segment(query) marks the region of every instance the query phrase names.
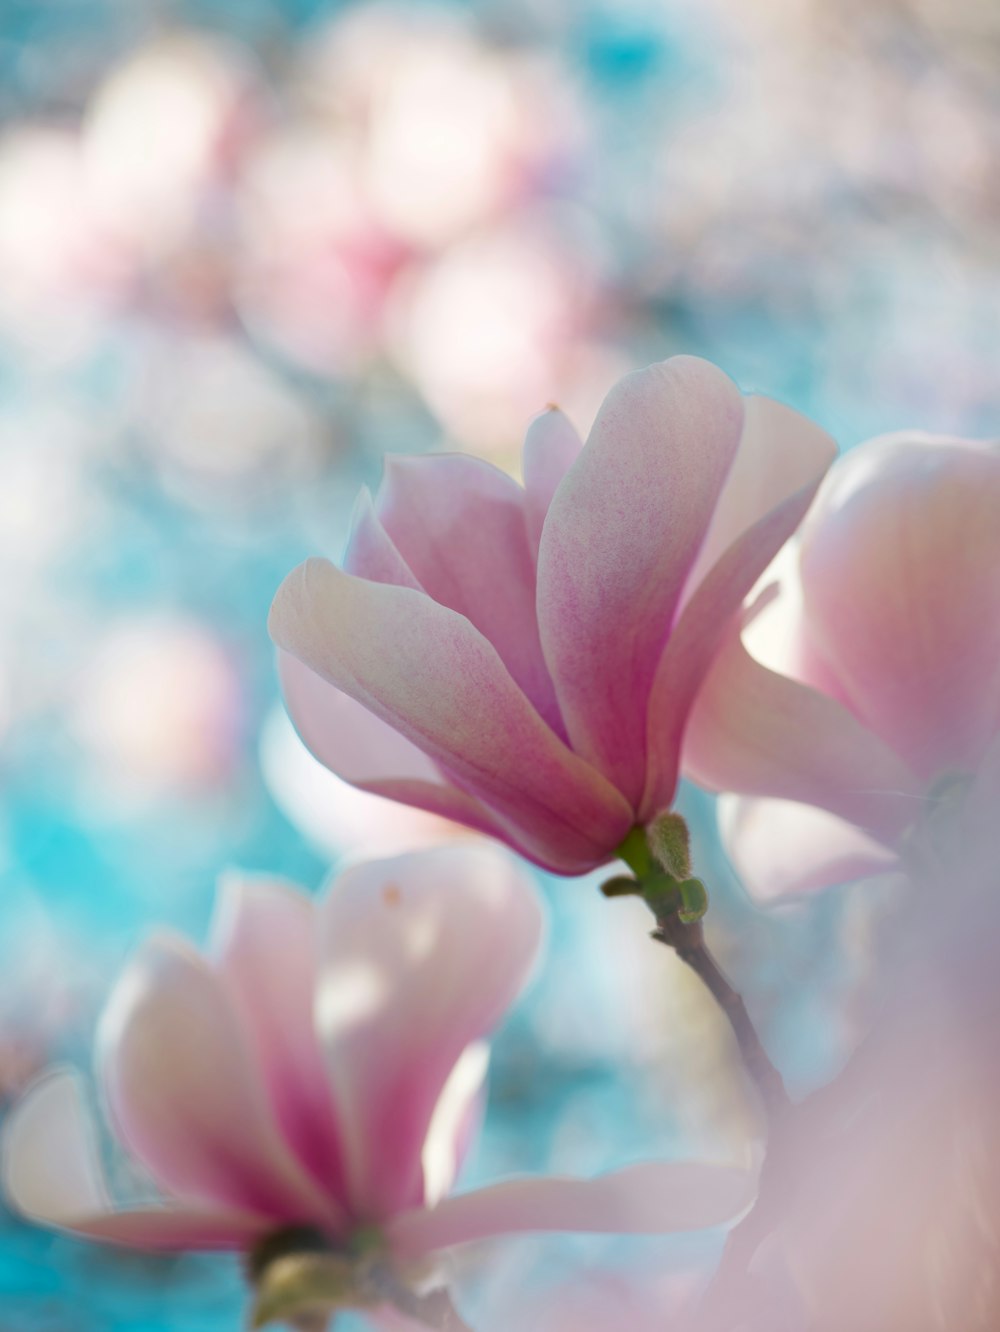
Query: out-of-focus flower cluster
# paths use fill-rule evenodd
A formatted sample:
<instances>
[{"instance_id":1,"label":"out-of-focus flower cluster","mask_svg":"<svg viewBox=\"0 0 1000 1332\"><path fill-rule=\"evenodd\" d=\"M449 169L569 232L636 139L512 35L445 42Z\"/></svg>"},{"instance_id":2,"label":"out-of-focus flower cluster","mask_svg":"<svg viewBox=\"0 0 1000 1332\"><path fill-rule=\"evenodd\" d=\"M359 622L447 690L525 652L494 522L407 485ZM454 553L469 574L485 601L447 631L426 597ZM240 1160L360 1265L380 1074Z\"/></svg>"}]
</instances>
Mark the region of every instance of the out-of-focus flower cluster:
<instances>
[{"instance_id":1,"label":"out-of-focus flower cluster","mask_svg":"<svg viewBox=\"0 0 1000 1332\"><path fill-rule=\"evenodd\" d=\"M234 861L316 884L329 864L468 836L444 818L348 787L309 755L281 710L262 624L280 577L314 549L338 557L357 487L376 482L383 453L458 447L512 470L527 418L554 400L583 433L620 371L681 349L709 355L747 389L774 395L821 420L844 443L912 422L957 434L993 431L1000 407L996 166L1000 119L990 75L999 33L985 5L938 0L615 3L463 6L276 3L186 5L215 26L159 29L130 4L87 2L16 7L0 48L0 783L0 1101L7 1101L52 1057L81 1054L110 978L151 918L200 936L217 870ZM635 1155L742 1141L752 1116L723 1021L691 972L649 946L640 902L605 907L585 885L571 898L557 892L549 968L497 1047L491 1115L472 1182L521 1169L595 1175ZM708 802L681 790L714 903L708 930L796 1092L825 1079L853 1045L860 1019L852 983L872 967L872 923L887 899L841 891L762 913L741 893L712 835ZM100 1259L25 1231L0 1212L0 1307L14 1332L50 1323L150 1329L190 1321L185 1288L215 1326L230 1325L240 1296L208 1267L178 1265L176 1282L123 1258ZM772 789L727 801L729 844L746 885L779 892L896 864L904 839L800 806L781 809ZM553 1295L511 1315L549 1326L661 1325L665 1296L648 1272L701 1268L651 1244L642 1271L576 1292L581 1266L615 1265L616 1252L551 1247ZM753 653L796 595L797 569L785 564L779 601L757 603L742 640ZM871 718L845 685L764 655L868 727ZM971 1038L953 1062L975 1108L985 1103L969 1070L991 1047ZM900 805L948 793L904 761ZM876 1143L923 1071L900 1057L900 1101L870 1121ZM800 1245L822 1288L825 1235L803 1225ZM874 1063L908 1026L894 1009L871 1042ZM811 1216L827 1182L809 1178L789 1207ZM916 1155L941 1129L933 1110L915 1128ZM537 1275L537 1251L493 1277ZM959 607L945 578L933 586L941 614ZM784 1299L787 1255L766 1255ZM793 1167L816 1140L788 1138ZM902 994L920 998L913 970L900 969ZM859 1271L861 1251L845 1247L840 1270Z\"/></svg>"},{"instance_id":2,"label":"out-of-focus flower cluster","mask_svg":"<svg viewBox=\"0 0 1000 1332\"><path fill-rule=\"evenodd\" d=\"M75 124L23 123L0 140L0 327L21 349L41 358L80 359L136 322L174 345L153 349L153 378L142 406L194 467L225 467L225 435L244 434L252 455L255 432L295 435L295 391L277 387L271 360L324 381L361 385L389 369L417 392L448 432L470 447L502 452L538 403L555 394L590 408L612 354L599 340L601 302L607 300L604 244L594 212L580 206L590 133L580 91L557 54L521 40L497 44L455 11L387 4L356 8L288 52L280 70L235 44L187 32L156 40L126 59L93 89ZM198 399L206 409L264 415L241 432L199 427ZM188 380L185 402L163 416L158 381Z\"/></svg>"}]
</instances>

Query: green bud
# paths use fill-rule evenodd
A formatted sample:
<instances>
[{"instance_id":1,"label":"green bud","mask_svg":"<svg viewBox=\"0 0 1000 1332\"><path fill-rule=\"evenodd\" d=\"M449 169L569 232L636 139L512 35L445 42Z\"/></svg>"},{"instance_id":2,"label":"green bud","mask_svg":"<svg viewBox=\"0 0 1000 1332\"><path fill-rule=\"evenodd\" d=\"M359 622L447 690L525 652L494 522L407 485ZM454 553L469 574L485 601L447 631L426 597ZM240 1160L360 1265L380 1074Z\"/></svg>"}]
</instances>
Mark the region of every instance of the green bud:
<instances>
[{"instance_id":1,"label":"green bud","mask_svg":"<svg viewBox=\"0 0 1000 1332\"><path fill-rule=\"evenodd\" d=\"M654 858L667 873L678 880L685 880L691 875L690 835L686 822L680 814L668 810L653 819L646 830L648 844Z\"/></svg>"},{"instance_id":2,"label":"green bud","mask_svg":"<svg viewBox=\"0 0 1000 1332\"><path fill-rule=\"evenodd\" d=\"M704 884L698 878L688 878L677 886L680 898L680 905L678 909L678 919L685 924L692 924L702 919L708 910L708 897Z\"/></svg>"}]
</instances>

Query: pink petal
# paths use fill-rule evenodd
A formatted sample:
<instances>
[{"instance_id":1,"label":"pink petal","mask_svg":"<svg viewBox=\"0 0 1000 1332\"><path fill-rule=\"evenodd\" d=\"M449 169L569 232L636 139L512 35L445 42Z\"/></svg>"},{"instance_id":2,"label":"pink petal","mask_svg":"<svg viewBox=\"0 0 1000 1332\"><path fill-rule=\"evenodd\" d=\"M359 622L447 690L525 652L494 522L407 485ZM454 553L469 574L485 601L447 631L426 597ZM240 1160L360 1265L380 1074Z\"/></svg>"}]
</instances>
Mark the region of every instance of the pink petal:
<instances>
[{"instance_id":1,"label":"pink petal","mask_svg":"<svg viewBox=\"0 0 1000 1332\"><path fill-rule=\"evenodd\" d=\"M797 534L784 545L759 581L760 590L746 615L742 638L744 645L753 658L768 669L808 685L849 707L839 683L811 640L803 599L799 570L800 541Z\"/></svg>"},{"instance_id":2,"label":"pink petal","mask_svg":"<svg viewBox=\"0 0 1000 1332\"><path fill-rule=\"evenodd\" d=\"M723 843L744 886L759 901L768 902L890 871L898 864L895 854L854 826L821 809L791 801L751 797L723 796L719 802L719 822Z\"/></svg>"},{"instance_id":3,"label":"pink petal","mask_svg":"<svg viewBox=\"0 0 1000 1332\"><path fill-rule=\"evenodd\" d=\"M241 1210L138 1206L115 1210L109 1200L98 1156L94 1126L85 1106L78 1077L69 1071L54 1071L32 1086L6 1119L3 1137L3 1182L5 1194L18 1211L39 1224L69 1231L86 1237L144 1249L168 1251L209 1248L237 1248L247 1246L268 1229L268 1218Z\"/></svg>"},{"instance_id":4,"label":"pink petal","mask_svg":"<svg viewBox=\"0 0 1000 1332\"><path fill-rule=\"evenodd\" d=\"M626 377L607 395L585 448L557 490L546 517L538 558L538 614L543 646L573 747L609 777L635 808L641 799L645 776L647 703L654 675L686 579L708 527L739 441L743 403L733 382L706 362L683 356Z\"/></svg>"},{"instance_id":5,"label":"pink petal","mask_svg":"<svg viewBox=\"0 0 1000 1332\"><path fill-rule=\"evenodd\" d=\"M333 686L290 653L279 653L279 670L286 706L302 740L320 762L359 789L412 805L496 836L498 831L486 808L478 800L446 782L440 768L422 751L359 702Z\"/></svg>"},{"instance_id":6,"label":"pink petal","mask_svg":"<svg viewBox=\"0 0 1000 1332\"><path fill-rule=\"evenodd\" d=\"M532 421L525 437L522 456L523 478L526 495L525 506L530 544L536 555L545 518L555 492L569 469L578 457L583 446L579 435L567 417L557 407L551 407Z\"/></svg>"},{"instance_id":7,"label":"pink petal","mask_svg":"<svg viewBox=\"0 0 1000 1332\"><path fill-rule=\"evenodd\" d=\"M412 805L406 805L351 785L322 765L302 743L284 709L279 706L270 712L261 734L260 757L262 772L272 796L293 824L323 853L339 863L393 854L478 835L470 829ZM336 695L337 691L321 682L323 687Z\"/></svg>"},{"instance_id":8,"label":"pink petal","mask_svg":"<svg viewBox=\"0 0 1000 1332\"><path fill-rule=\"evenodd\" d=\"M747 593L803 519L824 473L835 454L835 444L824 433L796 413L767 399L751 398L740 449L695 573L700 574L659 664L651 692L648 717L649 765L639 821L645 821L670 805L675 792L684 729L692 702Z\"/></svg>"},{"instance_id":9,"label":"pink petal","mask_svg":"<svg viewBox=\"0 0 1000 1332\"><path fill-rule=\"evenodd\" d=\"M613 787L561 743L517 687L494 650L467 619L412 590L363 581L340 572L327 562L313 559L292 572L278 590L269 625L275 641L332 684L357 700L419 747L471 795L487 805L500 833L556 872L577 873L603 862L631 827L631 812Z\"/></svg>"},{"instance_id":10,"label":"pink petal","mask_svg":"<svg viewBox=\"0 0 1000 1332\"><path fill-rule=\"evenodd\" d=\"M841 704L811 688L773 673L749 657L735 629L717 658L694 704L685 736L684 757L686 775L708 789L777 797L818 805L892 843L916 815L920 784L878 737L861 725Z\"/></svg>"},{"instance_id":11,"label":"pink petal","mask_svg":"<svg viewBox=\"0 0 1000 1332\"><path fill-rule=\"evenodd\" d=\"M808 418L788 406L764 396L750 395L745 400L744 424L738 448L711 521L707 536L688 578L683 599L685 606L699 585L734 542L785 502L812 496L837 454L837 444L828 434Z\"/></svg>"},{"instance_id":12,"label":"pink petal","mask_svg":"<svg viewBox=\"0 0 1000 1332\"><path fill-rule=\"evenodd\" d=\"M1000 725L1000 451L995 445L921 436L894 436L868 442L844 457L833 471L802 534L801 574L810 628L861 720L880 734L915 771L928 778L951 768L974 770Z\"/></svg>"},{"instance_id":13,"label":"pink petal","mask_svg":"<svg viewBox=\"0 0 1000 1332\"><path fill-rule=\"evenodd\" d=\"M490 1052L488 1043L474 1040L463 1052L454 1066L436 1102L421 1152L421 1164L423 1183L423 1200L430 1207L450 1191L454 1184L466 1152L481 1123L485 1098L485 1084Z\"/></svg>"},{"instance_id":14,"label":"pink petal","mask_svg":"<svg viewBox=\"0 0 1000 1332\"><path fill-rule=\"evenodd\" d=\"M757 1171L692 1162L647 1162L587 1180L546 1177L514 1179L442 1201L436 1208L409 1211L398 1217L389 1228L390 1244L401 1257L414 1258L445 1248L490 1237L526 1232L557 1231L614 1234L659 1234L700 1229L728 1222L754 1202Z\"/></svg>"},{"instance_id":15,"label":"pink petal","mask_svg":"<svg viewBox=\"0 0 1000 1332\"><path fill-rule=\"evenodd\" d=\"M346 571L369 580L414 588L421 587L418 580L389 536L374 509L370 493L365 487L359 495L354 514L344 565Z\"/></svg>"},{"instance_id":16,"label":"pink petal","mask_svg":"<svg viewBox=\"0 0 1000 1332\"><path fill-rule=\"evenodd\" d=\"M253 1049L273 1111L285 1139L324 1191L344 1200L344 1166L324 1060L314 1033L313 1010L319 974L318 921L314 903L301 891L282 881L228 874L220 884L212 930L211 952Z\"/></svg>"},{"instance_id":17,"label":"pink petal","mask_svg":"<svg viewBox=\"0 0 1000 1332\"><path fill-rule=\"evenodd\" d=\"M439 1097L467 1046L495 1026L518 994L533 963L540 941L541 913L536 894L514 860L497 848L452 846L351 867L336 882L322 904L323 979L317 1005L317 1023L342 1124L354 1207L359 1215L381 1220L422 1199L423 1187L421 1156Z\"/></svg>"},{"instance_id":18,"label":"pink petal","mask_svg":"<svg viewBox=\"0 0 1000 1332\"><path fill-rule=\"evenodd\" d=\"M233 1006L220 979L183 941L162 937L148 943L127 967L103 1014L99 1032L99 1066L108 1107L118 1135L167 1193L183 1201L252 1210L285 1222L310 1222L339 1227L342 1217L336 1202L318 1189L287 1147L271 1113L262 1079Z\"/></svg>"},{"instance_id":19,"label":"pink petal","mask_svg":"<svg viewBox=\"0 0 1000 1332\"><path fill-rule=\"evenodd\" d=\"M535 559L526 524L524 492L510 477L484 461L465 455L431 455L420 457L389 457L378 497L379 516L384 527L421 586L437 602L465 616L494 647L516 682L554 730L562 730L555 694L542 653L535 611Z\"/></svg>"}]
</instances>

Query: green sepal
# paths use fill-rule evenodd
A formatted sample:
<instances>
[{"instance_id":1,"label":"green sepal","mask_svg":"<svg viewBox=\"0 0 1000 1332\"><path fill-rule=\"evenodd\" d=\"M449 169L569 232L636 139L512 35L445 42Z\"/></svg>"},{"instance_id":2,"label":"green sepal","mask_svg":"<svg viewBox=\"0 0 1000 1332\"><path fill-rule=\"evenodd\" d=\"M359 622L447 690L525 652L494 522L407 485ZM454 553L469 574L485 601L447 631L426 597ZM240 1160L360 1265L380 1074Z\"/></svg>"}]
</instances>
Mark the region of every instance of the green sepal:
<instances>
[{"instance_id":1,"label":"green sepal","mask_svg":"<svg viewBox=\"0 0 1000 1332\"><path fill-rule=\"evenodd\" d=\"M600 885L600 891L606 897L611 898L627 896L642 896L642 886L638 880L626 875L618 875L607 880Z\"/></svg>"},{"instance_id":2,"label":"green sepal","mask_svg":"<svg viewBox=\"0 0 1000 1332\"><path fill-rule=\"evenodd\" d=\"M680 902L677 913L680 921L684 924L693 924L702 919L708 910L708 896L704 884L698 878L689 878L680 883L678 887Z\"/></svg>"},{"instance_id":3,"label":"green sepal","mask_svg":"<svg viewBox=\"0 0 1000 1332\"><path fill-rule=\"evenodd\" d=\"M681 815L672 811L668 811L652 819L646 830L648 846L654 858L667 874L678 880L686 880L691 874L690 834L687 824Z\"/></svg>"}]
</instances>

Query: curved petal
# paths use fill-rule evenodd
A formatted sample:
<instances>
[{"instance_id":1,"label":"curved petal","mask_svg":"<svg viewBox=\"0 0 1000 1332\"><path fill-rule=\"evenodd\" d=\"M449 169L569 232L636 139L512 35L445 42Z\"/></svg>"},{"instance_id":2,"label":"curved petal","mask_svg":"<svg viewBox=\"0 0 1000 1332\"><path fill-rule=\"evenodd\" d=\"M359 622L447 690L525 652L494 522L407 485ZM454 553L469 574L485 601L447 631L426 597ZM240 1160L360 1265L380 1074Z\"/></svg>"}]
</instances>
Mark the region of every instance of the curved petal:
<instances>
[{"instance_id":1,"label":"curved petal","mask_svg":"<svg viewBox=\"0 0 1000 1332\"><path fill-rule=\"evenodd\" d=\"M475 1041L466 1048L453 1068L437 1100L423 1145L421 1155L424 1203L431 1207L451 1190L482 1113L490 1051L486 1041Z\"/></svg>"},{"instance_id":2,"label":"curved petal","mask_svg":"<svg viewBox=\"0 0 1000 1332\"><path fill-rule=\"evenodd\" d=\"M809 628L845 690L857 715L892 746L915 771L928 778L952 768L974 770L1000 724L1000 446L915 435L886 437L868 442L845 456L830 475L803 530L800 566Z\"/></svg>"},{"instance_id":3,"label":"curved petal","mask_svg":"<svg viewBox=\"0 0 1000 1332\"><path fill-rule=\"evenodd\" d=\"M692 700L746 595L805 516L824 474L836 453L836 445L824 432L796 412L768 399L750 398L740 448L685 595L687 599L656 672L649 701L647 781L639 817L643 822L671 804L675 790L683 733Z\"/></svg>"},{"instance_id":4,"label":"curved petal","mask_svg":"<svg viewBox=\"0 0 1000 1332\"><path fill-rule=\"evenodd\" d=\"M855 824L891 845L913 818L921 785L884 743L835 700L766 669L749 656L735 627L696 698L684 738L685 775L708 789L782 798L817 805Z\"/></svg>"},{"instance_id":5,"label":"curved petal","mask_svg":"<svg viewBox=\"0 0 1000 1332\"><path fill-rule=\"evenodd\" d=\"M836 677L811 641L799 573L800 540L797 533L782 548L759 581L760 593L750 592L751 605L746 615L742 636L744 645L753 658L768 669L814 688L850 708L849 704Z\"/></svg>"},{"instance_id":6,"label":"curved petal","mask_svg":"<svg viewBox=\"0 0 1000 1332\"><path fill-rule=\"evenodd\" d=\"M36 1223L68 1231L90 1238L144 1249L170 1251L190 1249L246 1247L268 1229L268 1218L241 1210L140 1206L115 1209L110 1202L99 1162L94 1125L85 1106L79 1078L65 1069L48 1073L30 1088L7 1117L3 1134L3 1184L5 1194L18 1211Z\"/></svg>"},{"instance_id":7,"label":"curved petal","mask_svg":"<svg viewBox=\"0 0 1000 1332\"><path fill-rule=\"evenodd\" d=\"M166 1192L183 1201L195 1201L252 1210L287 1223L308 1222L339 1228L343 1218L333 1198L322 1193L295 1159L278 1130L239 1021L221 981L183 941L160 936L142 948L124 972L102 1016L98 1035L99 1071L112 1121L120 1138Z\"/></svg>"},{"instance_id":8,"label":"curved petal","mask_svg":"<svg viewBox=\"0 0 1000 1332\"><path fill-rule=\"evenodd\" d=\"M607 396L583 451L558 488L546 516L538 557L538 614L542 644L573 748L607 775L635 808L641 799L645 776L647 703L653 678L687 576L704 538L738 444L743 415L742 400L733 382L716 368L694 358L679 357L626 377Z\"/></svg>"},{"instance_id":9,"label":"curved petal","mask_svg":"<svg viewBox=\"0 0 1000 1332\"><path fill-rule=\"evenodd\" d=\"M695 1230L728 1222L745 1210L755 1199L757 1171L697 1162L656 1162L640 1163L588 1180L552 1177L514 1179L444 1200L434 1208L403 1213L388 1228L390 1244L401 1257L415 1258L443 1248L505 1234L546 1231L585 1232L613 1234L657 1234Z\"/></svg>"},{"instance_id":10,"label":"curved petal","mask_svg":"<svg viewBox=\"0 0 1000 1332\"><path fill-rule=\"evenodd\" d=\"M744 402L745 415L739 446L717 504L703 545L690 573L682 601L685 606L701 582L735 541L790 498L814 495L824 475L837 456L837 445L829 434L804 415L782 403L761 395L749 395Z\"/></svg>"},{"instance_id":11,"label":"curved petal","mask_svg":"<svg viewBox=\"0 0 1000 1332\"><path fill-rule=\"evenodd\" d=\"M537 894L514 860L497 848L452 846L355 866L338 878L321 905L323 976L315 1014L343 1131L355 1214L381 1220L422 1199L421 1156L439 1097L466 1047L496 1025L523 985L538 950L542 923Z\"/></svg>"},{"instance_id":12,"label":"curved petal","mask_svg":"<svg viewBox=\"0 0 1000 1332\"><path fill-rule=\"evenodd\" d=\"M468 828L412 805L405 805L349 784L320 763L301 741L283 707L279 704L269 711L262 728L259 749L261 772L269 791L283 813L321 854L337 863L395 854L421 847L478 835Z\"/></svg>"},{"instance_id":13,"label":"curved petal","mask_svg":"<svg viewBox=\"0 0 1000 1332\"><path fill-rule=\"evenodd\" d=\"M522 464L525 493L525 503L529 540L536 557L544 521L555 492L567 472L578 457L583 446L579 434L562 411L553 406L532 421L526 434L522 454Z\"/></svg>"},{"instance_id":14,"label":"curved petal","mask_svg":"<svg viewBox=\"0 0 1000 1332\"><path fill-rule=\"evenodd\" d=\"M312 754L329 769L359 789L409 804L496 836L499 831L485 807L472 796L445 782L440 768L419 748L349 695L336 688L288 652L280 652L278 666L285 703L298 734Z\"/></svg>"},{"instance_id":15,"label":"curved petal","mask_svg":"<svg viewBox=\"0 0 1000 1332\"><path fill-rule=\"evenodd\" d=\"M399 731L450 773L468 792L488 806L503 837L513 830L521 846L558 872L577 873L603 862L626 834L632 822L631 810L608 782L561 743L517 687L492 647L468 620L416 591L358 580L315 558L292 572L279 589L269 620L274 641Z\"/></svg>"},{"instance_id":16,"label":"curved petal","mask_svg":"<svg viewBox=\"0 0 1000 1332\"><path fill-rule=\"evenodd\" d=\"M791 801L751 797L723 796L719 802L718 816L723 843L737 873L749 893L759 901L770 902L892 870L898 864L896 855L853 825L821 809Z\"/></svg>"},{"instance_id":17,"label":"curved petal","mask_svg":"<svg viewBox=\"0 0 1000 1332\"><path fill-rule=\"evenodd\" d=\"M318 922L314 903L301 891L282 881L229 873L220 882L211 933L211 955L235 1005L253 1049L272 1108L285 1139L316 1180L317 1186L340 1200L346 1199L344 1166L324 1060L315 1035L313 1009L319 974Z\"/></svg>"},{"instance_id":18,"label":"curved petal","mask_svg":"<svg viewBox=\"0 0 1000 1332\"><path fill-rule=\"evenodd\" d=\"M511 477L479 458L456 454L431 454L420 457L389 456L378 496L378 511L383 527L419 582L433 600L465 616L495 648L511 675L545 720L559 733L563 728L551 680L542 653L535 611L535 550L528 536L524 492Z\"/></svg>"},{"instance_id":19,"label":"curved petal","mask_svg":"<svg viewBox=\"0 0 1000 1332\"><path fill-rule=\"evenodd\" d=\"M359 494L351 524L351 531L343 565L347 572L375 581L420 589L420 583L388 534L375 511L369 490L365 486Z\"/></svg>"}]
</instances>

